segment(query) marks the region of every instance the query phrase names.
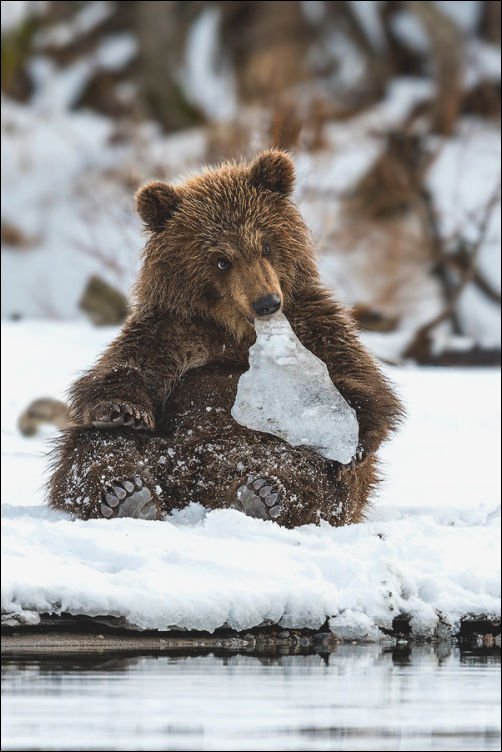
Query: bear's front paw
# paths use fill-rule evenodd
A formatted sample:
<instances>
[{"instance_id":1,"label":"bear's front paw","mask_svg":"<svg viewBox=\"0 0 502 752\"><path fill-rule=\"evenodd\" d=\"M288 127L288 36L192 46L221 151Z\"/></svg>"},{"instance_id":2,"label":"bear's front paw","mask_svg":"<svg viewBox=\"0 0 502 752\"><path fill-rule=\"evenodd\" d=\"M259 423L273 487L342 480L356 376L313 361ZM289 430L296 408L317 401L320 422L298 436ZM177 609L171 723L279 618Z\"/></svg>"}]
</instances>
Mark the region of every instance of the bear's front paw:
<instances>
[{"instance_id":1,"label":"bear's front paw","mask_svg":"<svg viewBox=\"0 0 502 752\"><path fill-rule=\"evenodd\" d=\"M366 459L367 455L363 447L360 444L357 448L356 453L349 464L342 464L337 462L333 462L333 468L334 476L337 481L341 481L343 477L347 472L354 471L358 465L359 465Z\"/></svg>"},{"instance_id":2,"label":"bear's front paw","mask_svg":"<svg viewBox=\"0 0 502 752\"><path fill-rule=\"evenodd\" d=\"M109 429L123 427L132 428L136 430L144 430L153 431L155 427L155 422L152 412L132 403L122 402L112 402L106 401L98 404L92 410L88 411L85 417L85 423L101 429Z\"/></svg>"}]
</instances>

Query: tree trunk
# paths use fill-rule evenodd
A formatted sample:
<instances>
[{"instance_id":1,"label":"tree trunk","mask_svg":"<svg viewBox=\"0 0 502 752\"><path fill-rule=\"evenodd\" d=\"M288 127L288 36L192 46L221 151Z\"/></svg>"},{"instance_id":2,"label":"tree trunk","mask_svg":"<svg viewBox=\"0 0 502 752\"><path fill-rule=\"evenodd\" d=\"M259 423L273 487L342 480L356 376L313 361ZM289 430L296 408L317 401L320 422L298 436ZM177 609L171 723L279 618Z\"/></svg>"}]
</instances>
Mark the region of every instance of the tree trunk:
<instances>
[{"instance_id":1,"label":"tree trunk","mask_svg":"<svg viewBox=\"0 0 502 752\"><path fill-rule=\"evenodd\" d=\"M479 32L482 37L488 41L495 44L500 44L501 40L501 4L500 0L485 0L482 5L481 15L479 27Z\"/></svg>"},{"instance_id":2,"label":"tree trunk","mask_svg":"<svg viewBox=\"0 0 502 752\"><path fill-rule=\"evenodd\" d=\"M178 72L184 56L186 41L190 24L199 8L200 3L180 3L167 0L147 0L134 4L135 28L139 44L138 79L140 95L147 113L159 121L166 130L176 130L195 125L203 120L201 112L187 100L177 78Z\"/></svg>"},{"instance_id":3,"label":"tree trunk","mask_svg":"<svg viewBox=\"0 0 502 752\"><path fill-rule=\"evenodd\" d=\"M411 10L420 22L430 41L431 52L437 86L436 97L433 109L433 130L439 134L447 136L452 134L460 111L463 85L463 43L461 34L454 22L433 3L422 0L413 0L408 4Z\"/></svg>"}]
</instances>

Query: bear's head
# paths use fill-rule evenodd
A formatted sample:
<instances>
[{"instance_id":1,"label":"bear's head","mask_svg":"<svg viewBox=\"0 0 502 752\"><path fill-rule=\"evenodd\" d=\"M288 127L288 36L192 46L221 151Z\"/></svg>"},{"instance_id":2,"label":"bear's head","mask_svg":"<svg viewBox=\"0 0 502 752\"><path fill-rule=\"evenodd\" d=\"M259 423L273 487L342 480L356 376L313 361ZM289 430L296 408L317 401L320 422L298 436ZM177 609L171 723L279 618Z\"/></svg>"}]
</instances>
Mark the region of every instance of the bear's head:
<instances>
[{"instance_id":1,"label":"bear's head","mask_svg":"<svg viewBox=\"0 0 502 752\"><path fill-rule=\"evenodd\" d=\"M281 150L262 152L252 163L226 163L176 186L154 181L141 188L136 195L137 209L150 236L145 249L143 266L136 287L137 305L141 308L173 312L186 318L200 316L214 319L240 337L258 316L267 316L288 305L304 284L318 277L309 234L299 212L289 198L294 182L294 166L290 157Z\"/></svg>"}]
</instances>

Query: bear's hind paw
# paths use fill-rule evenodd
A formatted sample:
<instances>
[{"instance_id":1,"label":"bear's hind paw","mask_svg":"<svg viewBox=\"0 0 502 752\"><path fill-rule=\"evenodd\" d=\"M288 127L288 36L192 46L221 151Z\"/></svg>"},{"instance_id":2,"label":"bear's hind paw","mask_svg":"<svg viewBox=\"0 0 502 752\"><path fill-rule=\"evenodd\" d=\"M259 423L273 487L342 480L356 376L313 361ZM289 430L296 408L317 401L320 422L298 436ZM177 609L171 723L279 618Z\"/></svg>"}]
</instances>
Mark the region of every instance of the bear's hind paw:
<instances>
[{"instance_id":1,"label":"bear's hind paw","mask_svg":"<svg viewBox=\"0 0 502 752\"><path fill-rule=\"evenodd\" d=\"M136 477L132 480L124 480L114 483L105 490L100 508L103 516L108 519L112 518L127 517L145 520L153 520L157 519L157 509L151 492L143 483L142 478Z\"/></svg>"},{"instance_id":2,"label":"bear's hind paw","mask_svg":"<svg viewBox=\"0 0 502 752\"><path fill-rule=\"evenodd\" d=\"M275 493L270 481L264 478L260 478L250 475L245 483L237 489L236 500L233 506L247 515L255 518L267 520L276 520L280 515L283 509L280 499L279 494Z\"/></svg>"}]
</instances>

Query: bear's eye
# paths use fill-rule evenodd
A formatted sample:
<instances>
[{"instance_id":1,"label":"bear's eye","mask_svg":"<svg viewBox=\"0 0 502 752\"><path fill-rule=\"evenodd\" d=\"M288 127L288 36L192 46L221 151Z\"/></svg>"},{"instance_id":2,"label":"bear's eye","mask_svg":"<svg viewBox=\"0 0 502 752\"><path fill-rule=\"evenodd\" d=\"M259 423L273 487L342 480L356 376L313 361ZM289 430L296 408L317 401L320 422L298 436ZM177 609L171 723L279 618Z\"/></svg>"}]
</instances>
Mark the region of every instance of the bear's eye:
<instances>
[{"instance_id":1,"label":"bear's eye","mask_svg":"<svg viewBox=\"0 0 502 752\"><path fill-rule=\"evenodd\" d=\"M227 270L231 267L231 263L226 259L224 258L220 258L217 263L218 269L223 270L221 271Z\"/></svg>"},{"instance_id":2,"label":"bear's eye","mask_svg":"<svg viewBox=\"0 0 502 752\"><path fill-rule=\"evenodd\" d=\"M271 251L270 244L268 243L263 244L262 255L266 257L269 256L270 256Z\"/></svg>"}]
</instances>

